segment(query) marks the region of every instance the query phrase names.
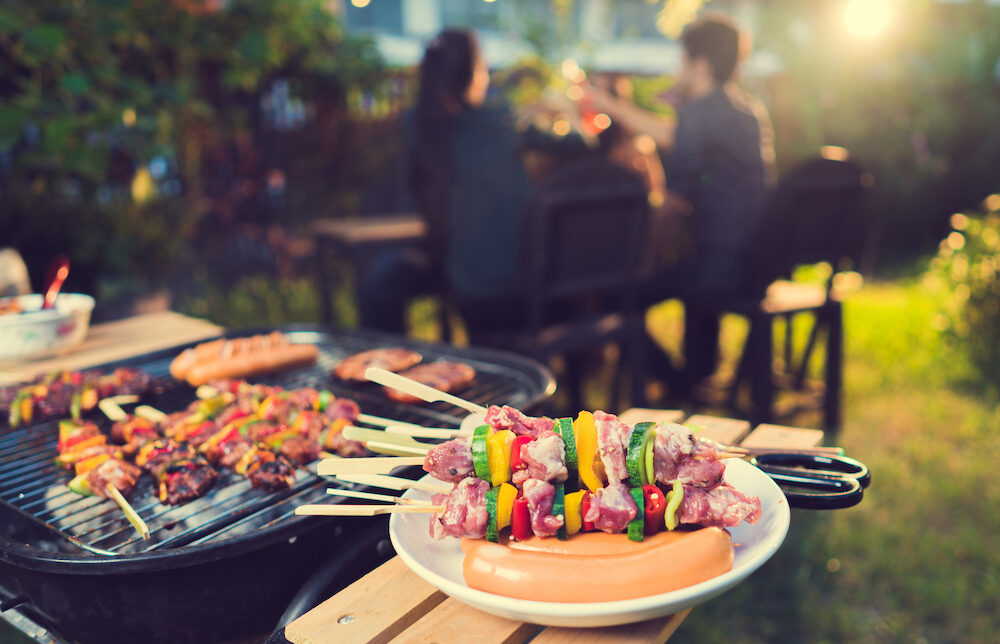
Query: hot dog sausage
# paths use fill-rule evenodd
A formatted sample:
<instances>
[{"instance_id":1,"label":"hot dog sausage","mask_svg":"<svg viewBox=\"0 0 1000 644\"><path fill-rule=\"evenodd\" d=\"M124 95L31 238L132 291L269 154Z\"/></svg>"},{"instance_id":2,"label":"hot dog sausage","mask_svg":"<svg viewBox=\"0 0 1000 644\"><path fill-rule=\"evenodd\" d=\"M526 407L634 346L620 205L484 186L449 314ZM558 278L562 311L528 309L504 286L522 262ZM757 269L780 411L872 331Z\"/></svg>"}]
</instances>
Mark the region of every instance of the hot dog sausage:
<instances>
[{"instance_id":1,"label":"hot dog sausage","mask_svg":"<svg viewBox=\"0 0 1000 644\"><path fill-rule=\"evenodd\" d=\"M500 595L537 601L582 603L631 599L659 594L690 586L715 577L731 569L734 555L729 533L721 529L713 527L689 532L661 532L637 543L618 535L599 533L578 534L567 541L533 539L511 546L480 540L463 539L464 560L463 569L465 579L469 587Z\"/></svg>"}]
</instances>

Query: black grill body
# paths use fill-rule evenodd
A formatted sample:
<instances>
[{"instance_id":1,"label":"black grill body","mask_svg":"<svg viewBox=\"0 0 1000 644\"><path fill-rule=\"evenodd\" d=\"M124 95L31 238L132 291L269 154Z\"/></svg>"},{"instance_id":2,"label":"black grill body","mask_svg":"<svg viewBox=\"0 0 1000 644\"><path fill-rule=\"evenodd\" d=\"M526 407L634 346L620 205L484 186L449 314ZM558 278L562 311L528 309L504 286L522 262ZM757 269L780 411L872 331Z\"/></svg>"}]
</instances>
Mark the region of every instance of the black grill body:
<instances>
[{"instance_id":1,"label":"black grill body","mask_svg":"<svg viewBox=\"0 0 1000 644\"><path fill-rule=\"evenodd\" d=\"M64 487L70 477L55 465L57 421L13 429L0 427L0 599L36 622L73 642L211 642L270 631L294 594L318 564L343 551L353 559L338 582L345 585L385 559L385 519L296 517L293 508L304 503L335 501L324 492L331 482L301 469L292 489L270 494L251 488L245 479L227 471L208 495L179 507L164 506L156 500L149 477L144 478L130 501L151 529L151 540L140 540L112 501L79 497ZM553 376L539 364L512 354L421 343L364 331L337 331L302 326L282 329L295 341L317 343L321 357L315 366L252 380L288 388L311 386L357 400L363 413L429 426L457 426L465 413L447 404L407 405L389 400L378 385L341 383L329 375L331 368L346 355L377 347L404 346L422 352L425 360L448 359L462 360L477 369L477 379L461 396L482 404L510 404L529 411L553 393ZM158 387L142 400L168 413L183 408L195 398L193 388L169 380L168 363L187 345L104 366L135 366L158 378ZM253 329L229 334L234 337L262 331Z\"/></svg>"}]
</instances>

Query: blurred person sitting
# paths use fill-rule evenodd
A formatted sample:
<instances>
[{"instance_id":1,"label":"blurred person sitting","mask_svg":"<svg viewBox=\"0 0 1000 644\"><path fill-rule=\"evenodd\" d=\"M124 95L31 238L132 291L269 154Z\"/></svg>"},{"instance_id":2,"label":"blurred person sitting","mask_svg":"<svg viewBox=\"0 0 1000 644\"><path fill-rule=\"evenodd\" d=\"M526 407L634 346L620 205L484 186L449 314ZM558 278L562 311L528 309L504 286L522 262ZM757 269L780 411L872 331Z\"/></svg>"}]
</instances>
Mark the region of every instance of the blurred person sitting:
<instances>
[{"instance_id":1,"label":"blurred person sitting","mask_svg":"<svg viewBox=\"0 0 1000 644\"><path fill-rule=\"evenodd\" d=\"M516 307L502 304L516 302L519 292L522 213L531 189L521 153L529 146L585 150L581 139L570 137L555 140L534 130L517 131L510 113L503 107L486 104L490 73L473 31L447 28L429 43L419 69L419 88L415 109L407 114L406 137L410 183L418 209L427 223L427 241L423 252L412 251L382 256L362 281L360 297L362 325L402 332L405 299L426 286L428 280L443 279L472 333L476 326L502 324L520 318Z\"/></svg>"},{"instance_id":2,"label":"blurred person sitting","mask_svg":"<svg viewBox=\"0 0 1000 644\"><path fill-rule=\"evenodd\" d=\"M750 38L727 16L711 12L687 26L681 37L683 56L674 91L681 101L676 123L594 87L587 94L593 105L635 132L647 134L668 154L664 207L676 217L689 218L693 243L692 253L675 264L659 269L647 280L642 293L646 305L674 297L716 298L744 294L751 288L751 252L757 216L774 175L773 131L764 105L737 86L738 66L750 53ZM718 358L719 316L693 313L686 306L684 348L686 367L679 375L665 359L654 361L654 370L683 392L699 379L714 372Z\"/></svg>"}]
</instances>

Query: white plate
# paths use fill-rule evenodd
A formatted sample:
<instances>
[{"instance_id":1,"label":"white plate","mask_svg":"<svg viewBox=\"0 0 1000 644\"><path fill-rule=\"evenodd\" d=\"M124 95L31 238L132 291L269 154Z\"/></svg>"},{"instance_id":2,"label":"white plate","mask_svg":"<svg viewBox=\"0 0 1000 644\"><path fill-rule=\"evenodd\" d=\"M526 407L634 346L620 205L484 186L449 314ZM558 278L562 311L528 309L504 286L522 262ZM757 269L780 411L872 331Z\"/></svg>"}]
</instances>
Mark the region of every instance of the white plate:
<instances>
[{"instance_id":1,"label":"white plate","mask_svg":"<svg viewBox=\"0 0 1000 644\"><path fill-rule=\"evenodd\" d=\"M511 619L552 626L595 627L636 622L667 615L708 600L739 583L771 557L784 540L789 526L790 514L787 502L779 487L765 474L745 461L733 459L727 463L725 480L746 495L760 497L763 517L754 525L743 524L730 530L735 547L733 568L727 573L687 588L638 599L592 603L563 603L520 600L469 588L464 581L462 570L463 556L458 539L433 540L429 534L429 516L416 514L394 514L390 519L389 534L396 552L416 574L448 595L480 610ZM403 495L410 498L429 498L430 493L410 490Z\"/></svg>"}]
</instances>

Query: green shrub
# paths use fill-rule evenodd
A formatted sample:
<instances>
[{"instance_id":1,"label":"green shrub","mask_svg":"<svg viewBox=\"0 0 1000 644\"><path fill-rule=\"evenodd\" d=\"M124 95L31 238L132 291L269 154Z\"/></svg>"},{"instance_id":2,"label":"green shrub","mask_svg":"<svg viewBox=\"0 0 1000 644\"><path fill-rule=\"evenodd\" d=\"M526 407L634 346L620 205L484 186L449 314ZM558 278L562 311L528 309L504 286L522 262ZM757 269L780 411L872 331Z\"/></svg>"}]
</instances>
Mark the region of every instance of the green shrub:
<instances>
[{"instance_id":1,"label":"green shrub","mask_svg":"<svg viewBox=\"0 0 1000 644\"><path fill-rule=\"evenodd\" d=\"M988 381L994 384L1000 382L1000 268L1000 194L993 194L984 201L982 213L956 213L951 218L952 231L940 242L938 254L931 262L924 283L937 295L941 311L934 322L958 348L967 351L971 361Z\"/></svg>"}]
</instances>

